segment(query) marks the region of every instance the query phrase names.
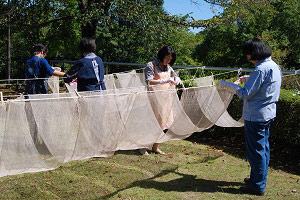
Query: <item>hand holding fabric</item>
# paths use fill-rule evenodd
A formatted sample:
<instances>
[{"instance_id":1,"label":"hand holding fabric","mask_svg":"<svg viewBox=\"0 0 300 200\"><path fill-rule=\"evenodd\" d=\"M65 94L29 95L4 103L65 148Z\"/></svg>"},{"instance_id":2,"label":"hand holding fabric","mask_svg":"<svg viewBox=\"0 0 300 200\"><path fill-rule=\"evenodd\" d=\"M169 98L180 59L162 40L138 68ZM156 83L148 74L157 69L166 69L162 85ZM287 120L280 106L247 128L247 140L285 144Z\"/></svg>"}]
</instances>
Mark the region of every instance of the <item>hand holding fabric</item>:
<instances>
[{"instance_id":1,"label":"hand holding fabric","mask_svg":"<svg viewBox=\"0 0 300 200\"><path fill-rule=\"evenodd\" d=\"M65 78L63 79L65 83L69 83L73 81L73 78L71 76L70 77L68 73L65 73L63 77Z\"/></svg>"},{"instance_id":2,"label":"hand holding fabric","mask_svg":"<svg viewBox=\"0 0 300 200\"><path fill-rule=\"evenodd\" d=\"M183 84L180 78L179 77L175 77L174 80L176 84L176 85Z\"/></svg>"},{"instance_id":3,"label":"hand holding fabric","mask_svg":"<svg viewBox=\"0 0 300 200\"><path fill-rule=\"evenodd\" d=\"M242 76L239 78L240 82L245 83L247 82L250 76L249 75L246 75Z\"/></svg>"},{"instance_id":4,"label":"hand holding fabric","mask_svg":"<svg viewBox=\"0 0 300 200\"><path fill-rule=\"evenodd\" d=\"M230 92L234 94L236 94L236 91L241 88L241 87L231 82L228 82L224 80L220 80L219 85L220 87L224 87Z\"/></svg>"},{"instance_id":5,"label":"hand holding fabric","mask_svg":"<svg viewBox=\"0 0 300 200\"><path fill-rule=\"evenodd\" d=\"M239 79L235 81L234 84L238 85L242 84L241 83L240 79Z\"/></svg>"},{"instance_id":6,"label":"hand holding fabric","mask_svg":"<svg viewBox=\"0 0 300 200\"><path fill-rule=\"evenodd\" d=\"M67 83L71 86L77 84L77 78L73 79L71 82Z\"/></svg>"},{"instance_id":7,"label":"hand holding fabric","mask_svg":"<svg viewBox=\"0 0 300 200\"><path fill-rule=\"evenodd\" d=\"M163 84L167 83L174 84L175 86L176 83L170 78L166 79L159 79L158 82L159 84Z\"/></svg>"},{"instance_id":8,"label":"hand holding fabric","mask_svg":"<svg viewBox=\"0 0 300 200\"><path fill-rule=\"evenodd\" d=\"M53 67L54 70L57 71L61 72L61 68L59 67Z\"/></svg>"}]
</instances>

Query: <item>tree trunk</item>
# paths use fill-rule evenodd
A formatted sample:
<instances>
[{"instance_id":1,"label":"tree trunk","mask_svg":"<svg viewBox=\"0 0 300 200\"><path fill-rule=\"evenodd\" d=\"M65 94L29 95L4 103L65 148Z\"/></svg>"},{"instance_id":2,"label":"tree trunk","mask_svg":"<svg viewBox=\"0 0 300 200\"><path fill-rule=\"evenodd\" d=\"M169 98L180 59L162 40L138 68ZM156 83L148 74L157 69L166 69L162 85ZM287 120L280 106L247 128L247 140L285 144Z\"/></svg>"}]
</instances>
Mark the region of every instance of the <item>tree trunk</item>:
<instances>
[{"instance_id":1,"label":"tree trunk","mask_svg":"<svg viewBox=\"0 0 300 200\"><path fill-rule=\"evenodd\" d=\"M82 33L82 37L87 37L96 38L96 32L97 24L97 20L93 19L95 20L91 20L91 22L87 24L83 24L81 25Z\"/></svg>"},{"instance_id":2,"label":"tree trunk","mask_svg":"<svg viewBox=\"0 0 300 200\"><path fill-rule=\"evenodd\" d=\"M7 37L7 77L8 81L10 80L11 76L10 72L11 70L11 40L10 33L11 29L10 24L10 14L9 12L8 16ZM8 7L10 10L10 0L8 0Z\"/></svg>"},{"instance_id":3,"label":"tree trunk","mask_svg":"<svg viewBox=\"0 0 300 200\"><path fill-rule=\"evenodd\" d=\"M110 7L113 1L114 0L86 0L88 1L82 0L78 0L79 6L80 11L83 15L90 11L92 3L93 4L95 4L102 5L101 9L105 10L104 11L104 15L107 16L108 14L109 7ZM89 37L96 38L96 31L99 18L95 16L93 16L89 22L90 23L82 23L81 26L82 33L82 37ZM104 4L101 4L102 3Z\"/></svg>"}]
</instances>

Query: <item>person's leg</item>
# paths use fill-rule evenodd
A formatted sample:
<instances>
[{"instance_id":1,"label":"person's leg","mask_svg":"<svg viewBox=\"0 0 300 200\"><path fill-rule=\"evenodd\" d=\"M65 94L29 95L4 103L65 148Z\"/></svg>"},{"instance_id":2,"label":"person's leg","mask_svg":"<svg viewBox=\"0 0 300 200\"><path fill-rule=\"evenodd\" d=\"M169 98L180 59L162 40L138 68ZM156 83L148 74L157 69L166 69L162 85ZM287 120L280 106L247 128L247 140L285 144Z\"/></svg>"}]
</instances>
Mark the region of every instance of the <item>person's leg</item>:
<instances>
[{"instance_id":1,"label":"person's leg","mask_svg":"<svg viewBox=\"0 0 300 200\"><path fill-rule=\"evenodd\" d=\"M250 150L251 146L249 142L250 140L251 132L249 128L250 124L249 124L250 122L245 120L244 123L245 136L246 150L246 158L247 160L250 164L251 167L250 159L251 160L250 154L251 152ZM253 174L252 169L252 167L250 170L250 178L251 176L252 172ZM248 183L250 181L249 179Z\"/></svg>"},{"instance_id":2,"label":"person's leg","mask_svg":"<svg viewBox=\"0 0 300 200\"><path fill-rule=\"evenodd\" d=\"M154 143L153 146L152 150L156 153L164 155L166 153L162 151L158 148L158 143Z\"/></svg>"},{"instance_id":3,"label":"person's leg","mask_svg":"<svg viewBox=\"0 0 300 200\"><path fill-rule=\"evenodd\" d=\"M266 184L266 179L268 170L269 148L268 140L269 130L268 132L269 123L265 122L257 122L245 121L245 134L246 142L247 158L250 164L251 168L250 179L248 187L254 191L259 192L264 192Z\"/></svg>"},{"instance_id":4,"label":"person's leg","mask_svg":"<svg viewBox=\"0 0 300 200\"><path fill-rule=\"evenodd\" d=\"M148 153L146 148L142 148L144 149L139 149L140 154L146 156L148 156L150 154Z\"/></svg>"},{"instance_id":5,"label":"person's leg","mask_svg":"<svg viewBox=\"0 0 300 200\"><path fill-rule=\"evenodd\" d=\"M266 152L266 170L264 174L265 174L265 179L264 177L265 183L264 183L266 186L267 177L268 173L268 169L270 158L270 148L269 141L270 131L270 127L271 123L275 120L273 119L271 120L270 120L265 124L266 126L266 134L265 138Z\"/></svg>"}]
</instances>

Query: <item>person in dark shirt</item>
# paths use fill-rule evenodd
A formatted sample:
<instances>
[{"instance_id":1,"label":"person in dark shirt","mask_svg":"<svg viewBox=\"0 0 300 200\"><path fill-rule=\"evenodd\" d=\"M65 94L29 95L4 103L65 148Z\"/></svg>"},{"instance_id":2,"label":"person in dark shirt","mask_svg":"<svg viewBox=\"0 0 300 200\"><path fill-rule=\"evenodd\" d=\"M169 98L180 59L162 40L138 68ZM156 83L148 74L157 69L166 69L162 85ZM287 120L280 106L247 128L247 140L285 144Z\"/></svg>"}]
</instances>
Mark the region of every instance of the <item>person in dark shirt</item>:
<instances>
[{"instance_id":1,"label":"person in dark shirt","mask_svg":"<svg viewBox=\"0 0 300 200\"><path fill-rule=\"evenodd\" d=\"M95 54L96 48L95 39L91 38L86 38L82 38L79 47L79 49L84 57L76 62L74 65L65 75L66 78L63 80L67 83L69 83L73 80L77 78L77 91L86 91L103 90L107 90L104 81L104 65L102 59Z\"/></svg>"},{"instance_id":2,"label":"person in dark shirt","mask_svg":"<svg viewBox=\"0 0 300 200\"><path fill-rule=\"evenodd\" d=\"M25 95L34 94L47 94L48 92L48 87L47 82L49 77L53 75L56 76L63 77L65 73L61 72L58 68L52 68L49 64L45 58L48 52L48 50L46 46L42 44L38 44L34 45L34 56L30 58L26 61L26 79L30 80L26 80L25 93ZM25 97L28 98L28 96Z\"/></svg>"}]
</instances>

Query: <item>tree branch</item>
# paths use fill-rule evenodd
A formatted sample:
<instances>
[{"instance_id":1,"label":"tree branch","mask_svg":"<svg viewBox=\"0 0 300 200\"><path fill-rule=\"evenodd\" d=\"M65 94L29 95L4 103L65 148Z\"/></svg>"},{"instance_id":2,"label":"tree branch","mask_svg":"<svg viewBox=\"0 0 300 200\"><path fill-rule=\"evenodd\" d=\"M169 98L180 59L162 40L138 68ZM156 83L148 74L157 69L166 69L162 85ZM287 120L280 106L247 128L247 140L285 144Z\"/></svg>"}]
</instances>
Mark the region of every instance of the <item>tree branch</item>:
<instances>
[{"instance_id":1,"label":"tree branch","mask_svg":"<svg viewBox=\"0 0 300 200\"><path fill-rule=\"evenodd\" d=\"M74 17L72 16L66 16L62 17L56 18L50 20L46 22L41 23L41 24L34 25L31 27L42 27L54 22L65 20L74 19Z\"/></svg>"}]
</instances>

